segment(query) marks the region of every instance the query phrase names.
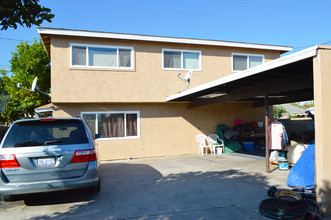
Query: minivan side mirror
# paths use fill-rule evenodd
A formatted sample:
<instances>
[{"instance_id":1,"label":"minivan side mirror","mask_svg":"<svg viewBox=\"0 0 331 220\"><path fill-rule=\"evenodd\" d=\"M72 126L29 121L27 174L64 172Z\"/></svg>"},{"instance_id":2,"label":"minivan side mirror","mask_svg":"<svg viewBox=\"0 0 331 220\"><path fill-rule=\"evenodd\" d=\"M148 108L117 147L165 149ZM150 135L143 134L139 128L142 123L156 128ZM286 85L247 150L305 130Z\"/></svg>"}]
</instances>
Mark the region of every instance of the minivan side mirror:
<instances>
[{"instance_id":1,"label":"minivan side mirror","mask_svg":"<svg viewBox=\"0 0 331 220\"><path fill-rule=\"evenodd\" d=\"M101 138L101 135L99 134L95 134L95 138L94 136L95 139Z\"/></svg>"}]
</instances>

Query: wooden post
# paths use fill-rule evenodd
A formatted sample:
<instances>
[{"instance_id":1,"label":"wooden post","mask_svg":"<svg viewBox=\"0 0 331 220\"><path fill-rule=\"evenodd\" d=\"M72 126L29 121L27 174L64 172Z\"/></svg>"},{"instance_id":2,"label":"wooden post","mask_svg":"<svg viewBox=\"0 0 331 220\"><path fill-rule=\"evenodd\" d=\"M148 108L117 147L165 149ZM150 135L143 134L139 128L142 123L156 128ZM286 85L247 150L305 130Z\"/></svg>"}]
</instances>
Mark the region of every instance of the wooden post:
<instances>
[{"instance_id":1,"label":"wooden post","mask_svg":"<svg viewBox=\"0 0 331 220\"><path fill-rule=\"evenodd\" d=\"M270 138L269 129L269 124L268 107L268 96L265 96L265 149L266 165L266 173L269 173L270 171L269 152L269 136Z\"/></svg>"}]
</instances>

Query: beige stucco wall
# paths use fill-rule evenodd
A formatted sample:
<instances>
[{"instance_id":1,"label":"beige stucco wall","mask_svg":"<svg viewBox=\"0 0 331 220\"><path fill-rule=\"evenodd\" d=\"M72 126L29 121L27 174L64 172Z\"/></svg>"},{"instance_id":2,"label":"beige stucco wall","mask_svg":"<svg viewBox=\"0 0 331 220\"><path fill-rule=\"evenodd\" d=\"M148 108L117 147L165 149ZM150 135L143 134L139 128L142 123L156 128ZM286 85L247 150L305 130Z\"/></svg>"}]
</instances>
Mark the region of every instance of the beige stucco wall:
<instances>
[{"instance_id":1,"label":"beige stucco wall","mask_svg":"<svg viewBox=\"0 0 331 220\"><path fill-rule=\"evenodd\" d=\"M328 215L331 215L331 137L330 132L331 110L331 104L330 100L331 94L331 47L322 46L318 51L317 57L314 58L314 93L315 115L315 121L316 153L315 157L316 171L316 177L317 197L318 201L323 203Z\"/></svg>"},{"instance_id":2,"label":"beige stucco wall","mask_svg":"<svg viewBox=\"0 0 331 220\"><path fill-rule=\"evenodd\" d=\"M80 103L84 102L95 103L118 102L165 102L165 97L180 92L187 84L176 77L179 72L184 74L188 71L168 70L162 70L162 49L200 50L202 55L202 71L194 71L191 80L191 88L204 83L232 74L232 53L261 54L265 56L265 62L278 58L280 55L280 51L273 51L239 48L219 47L179 44L136 41L103 39L59 37L53 36L51 39L51 73L52 103ZM70 68L70 43L97 45L119 46L134 47L134 70L120 70L81 68Z\"/></svg>"},{"instance_id":3,"label":"beige stucco wall","mask_svg":"<svg viewBox=\"0 0 331 220\"><path fill-rule=\"evenodd\" d=\"M230 127L234 127L234 119L239 118L247 122L264 120L263 108L251 108L251 103L229 103L195 109L187 109L185 104L173 104L169 103L159 104L57 104L58 109L54 113L54 117L64 117L80 115L81 112L88 111L140 111L140 133L141 135L139 139L115 140L103 140L97 141L102 161L103 160L123 159L130 158L151 157L188 154L198 154L198 144L195 140L196 135L200 133L208 134L214 133L218 124L225 124Z\"/></svg>"}]
</instances>

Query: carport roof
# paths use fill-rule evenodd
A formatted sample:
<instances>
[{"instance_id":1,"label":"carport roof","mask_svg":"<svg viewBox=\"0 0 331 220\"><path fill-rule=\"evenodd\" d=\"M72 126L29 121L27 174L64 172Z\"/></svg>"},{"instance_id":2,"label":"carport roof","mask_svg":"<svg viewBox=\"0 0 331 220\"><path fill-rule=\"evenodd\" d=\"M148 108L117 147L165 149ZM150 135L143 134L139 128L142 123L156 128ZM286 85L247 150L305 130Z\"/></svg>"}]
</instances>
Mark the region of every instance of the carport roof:
<instances>
[{"instance_id":1,"label":"carport roof","mask_svg":"<svg viewBox=\"0 0 331 220\"><path fill-rule=\"evenodd\" d=\"M233 74L198 86L180 93L169 96L165 99L169 102L190 102L187 108L192 108L232 101L253 101L253 106L264 106L264 96L269 96L269 105L309 100L313 99L313 58L316 54L319 46L315 46L304 50L285 56L250 69ZM214 95L214 98L208 98L208 95Z\"/></svg>"}]
</instances>

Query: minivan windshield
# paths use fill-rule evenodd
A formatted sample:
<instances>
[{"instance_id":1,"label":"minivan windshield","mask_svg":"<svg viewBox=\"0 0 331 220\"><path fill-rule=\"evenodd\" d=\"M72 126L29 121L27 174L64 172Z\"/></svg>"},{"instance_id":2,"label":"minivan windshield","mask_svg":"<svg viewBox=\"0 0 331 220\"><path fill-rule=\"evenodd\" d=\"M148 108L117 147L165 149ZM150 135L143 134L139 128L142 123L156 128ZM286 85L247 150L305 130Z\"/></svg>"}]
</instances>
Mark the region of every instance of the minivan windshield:
<instances>
[{"instance_id":1,"label":"minivan windshield","mask_svg":"<svg viewBox=\"0 0 331 220\"><path fill-rule=\"evenodd\" d=\"M82 121L78 119L56 119L47 121L49 120L44 121L40 120L31 120L21 121L13 124L8 134L5 139L2 148L18 147L25 147L45 145L56 145L79 144L88 143L88 139Z\"/></svg>"}]
</instances>

